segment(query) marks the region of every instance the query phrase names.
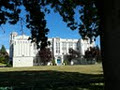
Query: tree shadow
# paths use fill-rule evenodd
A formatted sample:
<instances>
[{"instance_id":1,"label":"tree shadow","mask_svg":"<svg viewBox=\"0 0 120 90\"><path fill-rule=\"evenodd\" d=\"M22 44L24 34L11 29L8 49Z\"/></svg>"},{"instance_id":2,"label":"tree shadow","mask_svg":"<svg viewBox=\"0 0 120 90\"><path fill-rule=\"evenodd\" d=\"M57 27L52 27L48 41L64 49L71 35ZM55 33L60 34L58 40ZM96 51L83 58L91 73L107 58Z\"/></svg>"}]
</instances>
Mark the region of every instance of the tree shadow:
<instances>
[{"instance_id":1,"label":"tree shadow","mask_svg":"<svg viewBox=\"0 0 120 90\"><path fill-rule=\"evenodd\" d=\"M103 90L104 84L103 86L104 79L102 74L97 74L99 75L93 74L86 74L75 72L66 72L58 71L54 71L48 70L50 71L24 71L4 72L0 72L0 88L6 88L6 87L8 88L3 90L7 90L38 90Z\"/></svg>"}]
</instances>

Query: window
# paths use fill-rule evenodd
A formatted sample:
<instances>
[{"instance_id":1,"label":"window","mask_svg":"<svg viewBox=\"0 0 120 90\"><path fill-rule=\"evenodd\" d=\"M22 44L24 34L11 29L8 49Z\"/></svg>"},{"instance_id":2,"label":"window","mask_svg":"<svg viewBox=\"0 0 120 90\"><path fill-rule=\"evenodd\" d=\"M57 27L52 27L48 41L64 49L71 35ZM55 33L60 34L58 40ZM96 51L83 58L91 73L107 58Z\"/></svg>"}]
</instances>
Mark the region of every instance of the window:
<instances>
[{"instance_id":1,"label":"window","mask_svg":"<svg viewBox=\"0 0 120 90\"><path fill-rule=\"evenodd\" d=\"M60 43L58 42L56 42L56 47L59 47L60 45Z\"/></svg>"},{"instance_id":2,"label":"window","mask_svg":"<svg viewBox=\"0 0 120 90\"><path fill-rule=\"evenodd\" d=\"M36 48L36 44L34 44L34 51Z\"/></svg>"},{"instance_id":3,"label":"window","mask_svg":"<svg viewBox=\"0 0 120 90\"><path fill-rule=\"evenodd\" d=\"M62 42L62 50L66 50L67 46L67 43L66 42Z\"/></svg>"},{"instance_id":4,"label":"window","mask_svg":"<svg viewBox=\"0 0 120 90\"><path fill-rule=\"evenodd\" d=\"M74 43L74 49L77 50L78 49L77 46L78 48L78 43Z\"/></svg>"},{"instance_id":5,"label":"window","mask_svg":"<svg viewBox=\"0 0 120 90\"><path fill-rule=\"evenodd\" d=\"M56 53L60 53L60 43L58 42L56 42Z\"/></svg>"},{"instance_id":6,"label":"window","mask_svg":"<svg viewBox=\"0 0 120 90\"><path fill-rule=\"evenodd\" d=\"M69 47L72 48L73 47L73 43L71 42L69 42Z\"/></svg>"},{"instance_id":7,"label":"window","mask_svg":"<svg viewBox=\"0 0 120 90\"><path fill-rule=\"evenodd\" d=\"M66 46L66 42L62 42L62 46L65 47Z\"/></svg>"}]
</instances>

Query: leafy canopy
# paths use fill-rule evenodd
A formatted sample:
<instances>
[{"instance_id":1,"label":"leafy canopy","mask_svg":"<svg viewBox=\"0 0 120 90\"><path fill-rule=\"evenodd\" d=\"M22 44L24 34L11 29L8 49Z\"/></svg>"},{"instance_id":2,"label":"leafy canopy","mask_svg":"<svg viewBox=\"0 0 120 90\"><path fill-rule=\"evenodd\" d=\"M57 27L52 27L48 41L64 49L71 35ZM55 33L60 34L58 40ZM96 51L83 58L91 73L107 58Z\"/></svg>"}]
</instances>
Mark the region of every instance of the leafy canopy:
<instances>
[{"instance_id":1,"label":"leafy canopy","mask_svg":"<svg viewBox=\"0 0 120 90\"><path fill-rule=\"evenodd\" d=\"M15 25L22 17L20 17L21 10L20 6L24 6L26 11L27 12L25 16L26 16L25 23L26 21L26 26L31 32L31 37L30 39L37 44L37 48L44 48L51 43L46 40L48 39L47 35L49 31L49 30L46 26L45 13L49 14L50 10L51 9L46 6L50 6L54 11L59 13L62 17L64 22L66 22L68 27L72 30L74 30L78 29L80 34L83 37L81 38L89 37L92 42L92 39L98 37L96 36L100 35L100 31L98 30L99 22L99 18L97 14L97 9L95 5L95 0L0 0L0 25L8 23ZM79 20L80 21L75 21L75 16L76 10L80 13Z\"/></svg>"},{"instance_id":2,"label":"leafy canopy","mask_svg":"<svg viewBox=\"0 0 120 90\"><path fill-rule=\"evenodd\" d=\"M7 63L9 59L9 56L7 52L5 47L4 46L3 44L0 50L0 63Z\"/></svg>"},{"instance_id":3,"label":"leafy canopy","mask_svg":"<svg viewBox=\"0 0 120 90\"><path fill-rule=\"evenodd\" d=\"M0 52L5 53L6 51L6 49L4 45L2 45Z\"/></svg>"},{"instance_id":4,"label":"leafy canopy","mask_svg":"<svg viewBox=\"0 0 120 90\"><path fill-rule=\"evenodd\" d=\"M52 60L53 56L52 53L49 48L45 48L39 51L39 55L41 59L40 58L41 62L43 62L44 64L44 65Z\"/></svg>"}]
</instances>

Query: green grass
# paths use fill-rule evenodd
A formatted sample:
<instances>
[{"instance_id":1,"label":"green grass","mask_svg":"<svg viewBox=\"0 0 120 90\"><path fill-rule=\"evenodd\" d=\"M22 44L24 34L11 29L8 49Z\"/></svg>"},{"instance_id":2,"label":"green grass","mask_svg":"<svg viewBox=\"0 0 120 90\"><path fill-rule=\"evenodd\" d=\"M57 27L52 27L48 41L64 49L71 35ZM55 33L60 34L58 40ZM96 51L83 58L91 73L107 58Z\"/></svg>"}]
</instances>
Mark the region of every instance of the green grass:
<instances>
[{"instance_id":1,"label":"green grass","mask_svg":"<svg viewBox=\"0 0 120 90\"><path fill-rule=\"evenodd\" d=\"M102 68L101 64L98 64L94 65L84 65L66 66L39 66L31 67L13 68L0 68L0 87L2 88L9 87L7 88L12 88L15 90L24 90L22 89L29 90L103 90L103 77Z\"/></svg>"},{"instance_id":2,"label":"green grass","mask_svg":"<svg viewBox=\"0 0 120 90\"><path fill-rule=\"evenodd\" d=\"M6 64L0 63L0 66L6 66Z\"/></svg>"}]
</instances>

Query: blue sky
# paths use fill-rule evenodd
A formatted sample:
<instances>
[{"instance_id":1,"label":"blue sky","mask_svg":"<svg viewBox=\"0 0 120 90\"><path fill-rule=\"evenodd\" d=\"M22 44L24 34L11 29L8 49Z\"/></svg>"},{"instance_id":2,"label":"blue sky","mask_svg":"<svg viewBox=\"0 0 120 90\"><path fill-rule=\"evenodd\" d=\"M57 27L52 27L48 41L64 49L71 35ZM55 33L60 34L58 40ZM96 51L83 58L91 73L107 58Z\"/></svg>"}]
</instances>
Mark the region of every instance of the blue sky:
<instances>
[{"instance_id":1,"label":"blue sky","mask_svg":"<svg viewBox=\"0 0 120 90\"><path fill-rule=\"evenodd\" d=\"M62 18L58 13L54 13L53 11L45 17L47 20L47 26L50 30L49 35L48 33L48 37L53 37L68 38L72 38L77 39L81 38L78 32L78 30L73 31L68 28L66 24L66 22L65 24L62 20ZM5 49L9 49L9 41L10 33L14 31L17 32L19 33L17 34L22 34L21 29L21 25L19 21L16 25L11 25L7 23L6 25L2 25L0 28L0 48L2 44L3 45L7 48ZM30 31L24 26L23 28L24 32L26 35L30 35ZM99 47L100 44L99 39L99 36L96 41L96 43ZM76 15L76 19L78 16L79 15ZM23 13L25 12L23 12L22 15L24 15ZM5 30L5 34L4 32Z\"/></svg>"}]
</instances>

